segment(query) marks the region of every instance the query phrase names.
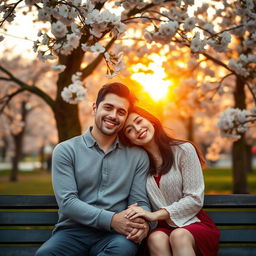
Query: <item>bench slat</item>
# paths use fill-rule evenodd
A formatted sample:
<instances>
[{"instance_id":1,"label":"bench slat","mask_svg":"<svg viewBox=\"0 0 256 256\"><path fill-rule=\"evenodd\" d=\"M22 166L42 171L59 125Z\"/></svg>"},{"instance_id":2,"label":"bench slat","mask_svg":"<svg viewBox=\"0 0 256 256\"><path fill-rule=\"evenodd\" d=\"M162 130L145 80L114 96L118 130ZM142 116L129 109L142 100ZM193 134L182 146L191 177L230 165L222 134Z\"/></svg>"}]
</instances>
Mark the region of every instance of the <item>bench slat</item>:
<instances>
[{"instance_id":1,"label":"bench slat","mask_svg":"<svg viewBox=\"0 0 256 256\"><path fill-rule=\"evenodd\" d=\"M223 243L256 243L256 229L221 229L221 234L220 241Z\"/></svg>"},{"instance_id":2,"label":"bench slat","mask_svg":"<svg viewBox=\"0 0 256 256\"><path fill-rule=\"evenodd\" d=\"M204 206L206 208L229 208L227 207L236 208L255 208L256 206L256 199L255 195L245 194L234 194L230 195L205 195Z\"/></svg>"},{"instance_id":3,"label":"bench slat","mask_svg":"<svg viewBox=\"0 0 256 256\"><path fill-rule=\"evenodd\" d=\"M23 256L34 256L39 246L0 246L0 256L18 256L16 255ZM239 247L237 246L230 246L228 247L220 247L220 249L218 253L218 256L249 256L256 255L256 247L254 246Z\"/></svg>"},{"instance_id":4,"label":"bench slat","mask_svg":"<svg viewBox=\"0 0 256 256\"><path fill-rule=\"evenodd\" d=\"M4 244L5 243L11 244L22 243L27 243L31 244L36 243L42 243L48 239L49 239L52 233L52 229L0 229L0 243Z\"/></svg>"},{"instance_id":5,"label":"bench slat","mask_svg":"<svg viewBox=\"0 0 256 256\"><path fill-rule=\"evenodd\" d=\"M35 253L39 247L40 246L0 246L0 256L34 256L35 254Z\"/></svg>"},{"instance_id":6,"label":"bench slat","mask_svg":"<svg viewBox=\"0 0 256 256\"><path fill-rule=\"evenodd\" d=\"M56 200L54 195L9 195L1 195L0 198L0 209L56 209L57 205Z\"/></svg>"},{"instance_id":7,"label":"bench slat","mask_svg":"<svg viewBox=\"0 0 256 256\"><path fill-rule=\"evenodd\" d=\"M54 195L9 195L11 196L5 195L0 195L0 209L14 209L18 208L23 209L29 208L34 209L42 208L43 209L48 209L57 208L57 204ZM243 194L235 194L233 195L205 195L204 206L206 208L223 208L232 207L237 208L235 207L242 208L240 207L249 208L256 208L256 202L255 195Z\"/></svg>"},{"instance_id":8,"label":"bench slat","mask_svg":"<svg viewBox=\"0 0 256 256\"><path fill-rule=\"evenodd\" d=\"M217 225L256 225L256 211L221 211L217 212L213 211L206 211L208 215L212 218Z\"/></svg>"},{"instance_id":9,"label":"bench slat","mask_svg":"<svg viewBox=\"0 0 256 256\"><path fill-rule=\"evenodd\" d=\"M0 246L0 256L34 256L39 246ZM221 247L219 251L218 256L249 256L256 255L256 247L254 246L239 247L237 246L232 246L228 247Z\"/></svg>"},{"instance_id":10,"label":"bench slat","mask_svg":"<svg viewBox=\"0 0 256 256\"><path fill-rule=\"evenodd\" d=\"M0 243L41 243L48 239L51 235L51 230L49 229L8 229L10 230L4 229L0 229ZM221 242L224 243L256 243L256 229L249 229L251 230L245 229L222 229L221 232Z\"/></svg>"},{"instance_id":11,"label":"bench slat","mask_svg":"<svg viewBox=\"0 0 256 256\"><path fill-rule=\"evenodd\" d=\"M0 225L10 226L19 225L56 225L58 218L57 212L0 212ZM214 221L218 225L256 225L256 211L226 211L217 212L213 211L208 211L207 213Z\"/></svg>"},{"instance_id":12,"label":"bench slat","mask_svg":"<svg viewBox=\"0 0 256 256\"><path fill-rule=\"evenodd\" d=\"M256 255L256 247L254 246L244 246L240 247L236 246L230 246L228 247L221 247L218 253L218 256L251 256Z\"/></svg>"},{"instance_id":13,"label":"bench slat","mask_svg":"<svg viewBox=\"0 0 256 256\"><path fill-rule=\"evenodd\" d=\"M42 226L47 225L54 225L57 223L58 217L57 212L0 212L0 225L6 226L25 225L38 225Z\"/></svg>"}]
</instances>

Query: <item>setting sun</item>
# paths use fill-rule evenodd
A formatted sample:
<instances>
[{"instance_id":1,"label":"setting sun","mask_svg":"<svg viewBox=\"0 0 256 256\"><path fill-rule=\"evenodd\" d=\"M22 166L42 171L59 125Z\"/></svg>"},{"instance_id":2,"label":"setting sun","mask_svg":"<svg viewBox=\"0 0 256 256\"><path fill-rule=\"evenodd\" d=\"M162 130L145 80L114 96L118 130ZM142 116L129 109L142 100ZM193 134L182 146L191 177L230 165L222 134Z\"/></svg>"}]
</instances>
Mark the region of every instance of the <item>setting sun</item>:
<instances>
[{"instance_id":1,"label":"setting sun","mask_svg":"<svg viewBox=\"0 0 256 256\"><path fill-rule=\"evenodd\" d=\"M148 66L142 65L144 64L139 64L135 65L132 67L133 73L131 77L134 80L140 83L143 87L145 91L149 93L153 100L158 101L165 98L168 92L169 87L173 85L172 81L170 80L165 80L167 75L166 74L164 69L162 66L163 61L164 63L165 57L157 55L158 54L153 54L148 57L153 61L151 62L150 62Z\"/></svg>"}]
</instances>

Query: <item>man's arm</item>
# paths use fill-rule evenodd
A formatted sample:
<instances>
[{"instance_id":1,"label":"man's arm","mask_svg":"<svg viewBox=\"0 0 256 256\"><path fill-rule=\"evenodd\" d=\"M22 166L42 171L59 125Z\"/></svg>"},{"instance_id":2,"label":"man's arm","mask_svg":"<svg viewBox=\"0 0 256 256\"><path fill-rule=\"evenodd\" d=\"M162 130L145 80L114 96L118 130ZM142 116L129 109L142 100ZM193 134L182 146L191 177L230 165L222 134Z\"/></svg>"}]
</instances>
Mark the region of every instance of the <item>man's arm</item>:
<instances>
[{"instance_id":1,"label":"man's arm","mask_svg":"<svg viewBox=\"0 0 256 256\"><path fill-rule=\"evenodd\" d=\"M93 227L107 230L111 230L111 222L114 212L103 210L105 209L100 209L85 202L80 200L77 186L76 181L74 174L74 158L72 149L67 145L60 144L55 147L53 154L52 167L52 181L56 199L61 213L65 216L78 223L89 226Z\"/></svg>"},{"instance_id":2,"label":"man's arm","mask_svg":"<svg viewBox=\"0 0 256 256\"><path fill-rule=\"evenodd\" d=\"M148 211L151 211L149 200L147 196L146 188L146 184L149 166L149 161L147 153L143 151L140 151L139 157L134 176L132 185L131 187L129 196L128 201L128 205L131 205L136 204L144 209Z\"/></svg>"},{"instance_id":3,"label":"man's arm","mask_svg":"<svg viewBox=\"0 0 256 256\"><path fill-rule=\"evenodd\" d=\"M149 166L149 162L148 155L143 150L140 155L139 159L133 180L133 183L130 192L128 201L130 206L134 204L138 205L147 211L151 211L151 209L147 195L146 190L146 183L148 172ZM142 218L138 218L132 221L139 221L144 223L144 227L142 228L135 228L131 231L127 237L127 239L131 240L136 243L140 243L147 235L150 228L151 228L151 224L147 222L143 219ZM126 214L130 211L127 209Z\"/></svg>"}]
</instances>

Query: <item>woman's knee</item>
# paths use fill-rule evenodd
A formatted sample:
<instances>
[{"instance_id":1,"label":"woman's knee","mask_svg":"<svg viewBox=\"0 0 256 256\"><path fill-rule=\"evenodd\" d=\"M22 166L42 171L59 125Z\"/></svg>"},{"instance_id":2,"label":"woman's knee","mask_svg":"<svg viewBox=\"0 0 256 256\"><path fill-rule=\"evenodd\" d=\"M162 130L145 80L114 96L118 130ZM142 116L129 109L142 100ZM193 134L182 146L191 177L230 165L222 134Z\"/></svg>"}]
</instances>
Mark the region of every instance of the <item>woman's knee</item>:
<instances>
[{"instance_id":1,"label":"woman's knee","mask_svg":"<svg viewBox=\"0 0 256 256\"><path fill-rule=\"evenodd\" d=\"M151 233L148 238L147 243L148 243L148 247L150 248L154 247L156 249L162 250L160 249L163 248L163 245L169 242L168 239L168 235L161 231L156 231L152 233Z\"/></svg>"},{"instance_id":2,"label":"woman's knee","mask_svg":"<svg viewBox=\"0 0 256 256\"><path fill-rule=\"evenodd\" d=\"M187 230L183 228L178 228L174 230L173 230L170 236L170 242L172 247L175 246L186 246L190 244L193 246L194 242L194 239L192 234Z\"/></svg>"}]
</instances>

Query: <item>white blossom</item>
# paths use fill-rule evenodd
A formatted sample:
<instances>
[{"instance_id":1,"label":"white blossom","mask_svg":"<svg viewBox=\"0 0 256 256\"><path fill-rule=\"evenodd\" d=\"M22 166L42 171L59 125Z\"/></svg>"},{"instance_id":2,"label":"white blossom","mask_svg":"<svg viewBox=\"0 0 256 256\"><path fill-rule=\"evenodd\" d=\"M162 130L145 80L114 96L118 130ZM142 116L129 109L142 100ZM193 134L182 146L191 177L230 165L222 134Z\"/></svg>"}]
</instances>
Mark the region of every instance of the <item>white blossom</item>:
<instances>
[{"instance_id":1,"label":"white blossom","mask_svg":"<svg viewBox=\"0 0 256 256\"><path fill-rule=\"evenodd\" d=\"M38 19L42 21L50 21L51 19L51 15L50 8L46 7L41 9L38 11Z\"/></svg>"},{"instance_id":2,"label":"white blossom","mask_svg":"<svg viewBox=\"0 0 256 256\"><path fill-rule=\"evenodd\" d=\"M228 67L231 68L234 72L238 74L238 75L245 76L245 77L249 75L249 74L245 68L243 66L241 62L240 63L238 62L234 59L230 59L229 64L228 62Z\"/></svg>"},{"instance_id":3,"label":"white blossom","mask_svg":"<svg viewBox=\"0 0 256 256\"><path fill-rule=\"evenodd\" d=\"M177 21L169 21L171 22L161 24L159 28L159 33L162 35L172 37L175 35L178 28L178 26L179 26Z\"/></svg>"},{"instance_id":4,"label":"white blossom","mask_svg":"<svg viewBox=\"0 0 256 256\"><path fill-rule=\"evenodd\" d=\"M81 36L74 33L70 34L68 34L67 37L67 42L71 47L72 45L72 49L76 49L79 45Z\"/></svg>"},{"instance_id":5,"label":"white blossom","mask_svg":"<svg viewBox=\"0 0 256 256\"><path fill-rule=\"evenodd\" d=\"M51 68L52 70L58 72L58 73L62 73L66 68L66 66L64 65L52 65Z\"/></svg>"},{"instance_id":6,"label":"white blossom","mask_svg":"<svg viewBox=\"0 0 256 256\"><path fill-rule=\"evenodd\" d=\"M57 22L52 24L52 28L51 31L53 35L57 38L62 38L66 35L68 31L67 28L62 22L58 21Z\"/></svg>"},{"instance_id":7,"label":"white blossom","mask_svg":"<svg viewBox=\"0 0 256 256\"><path fill-rule=\"evenodd\" d=\"M79 72L75 73L77 74L72 75L72 84L71 84L67 87L65 87L61 93L61 96L64 101L71 104L76 104L84 100L86 95L86 91L81 80L80 79L81 73Z\"/></svg>"},{"instance_id":8,"label":"white blossom","mask_svg":"<svg viewBox=\"0 0 256 256\"><path fill-rule=\"evenodd\" d=\"M105 49L101 44L97 42L96 44L90 47L91 52L93 52L95 54L99 54L104 52L105 50Z\"/></svg>"},{"instance_id":9,"label":"white blossom","mask_svg":"<svg viewBox=\"0 0 256 256\"><path fill-rule=\"evenodd\" d=\"M69 10L67 6L68 5L63 4L59 7L58 11L61 16L67 18L69 14Z\"/></svg>"},{"instance_id":10,"label":"white blossom","mask_svg":"<svg viewBox=\"0 0 256 256\"><path fill-rule=\"evenodd\" d=\"M86 51L90 50L90 46L89 46L85 43L83 44L81 44L81 46L82 50L86 52Z\"/></svg>"},{"instance_id":11,"label":"white blossom","mask_svg":"<svg viewBox=\"0 0 256 256\"><path fill-rule=\"evenodd\" d=\"M0 42L4 40L4 36L0 35Z\"/></svg>"},{"instance_id":12,"label":"white blossom","mask_svg":"<svg viewBox=\"0 0 256 256\"><path fill-rule=\"evenodd\" d=\"M231 137L236 138L236 139L240 137L240 134L246 132L248 128L247 122L249 121L248 118L250 113L246 110L241 110L237 108L229 108L222 113L219 120L217 124L221 131L222 136L225 137Z\"/></svg>"},{"instance_id":13,"label":"white blossom","mask_svg":"<svg viewBox=\"0 0 256 256\"><path fill-rule=\"evenodd\" d=\"M205 40L200 39L200 36L198 32L197 31L194 37L191 41L191 46L190 44L191 51L196 53L204 51L204 47L206 43Z\"/></svg>"},{"instance_id":14,"label":"white blossom","mask_svg":"<svg viewBox=\"0 0 256 256\"><path fill-rule=\"evenodd\" d=\"M186 19L184 23L184 29L187 31L191 31L195 26L195 19L192 17L190 17Z\"/></svg>"}]
</instances>

